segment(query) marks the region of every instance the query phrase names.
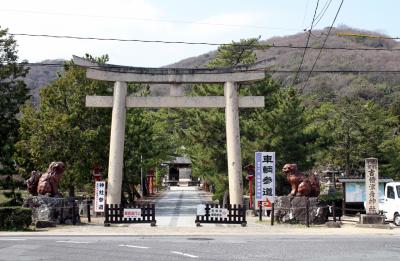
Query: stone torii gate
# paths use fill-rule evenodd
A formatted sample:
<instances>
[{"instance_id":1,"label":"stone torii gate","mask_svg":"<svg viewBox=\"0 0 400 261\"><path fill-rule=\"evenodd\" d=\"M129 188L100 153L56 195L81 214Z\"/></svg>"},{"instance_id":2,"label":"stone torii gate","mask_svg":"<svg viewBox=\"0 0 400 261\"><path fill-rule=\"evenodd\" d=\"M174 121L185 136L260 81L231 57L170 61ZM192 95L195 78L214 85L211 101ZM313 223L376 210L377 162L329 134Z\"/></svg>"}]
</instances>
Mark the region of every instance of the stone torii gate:
<instances>
[{"instance_id":1,"label":"stone torii gate","mask_svg":"<svg viewBox=\"0 0 400 261\"><path fill-rule=\"evenodd\" d=\"M115 82L113 96L86 96L86 107L112 107L112 116L110 146L109 158L107 204L120 204L121 196L125 126L125 120L126 108L136 107L147 108L166 108L170 107L187 108L225 108L226 135L229 188L230 204L243 204L243 188L239 120L239 107L246 108L264 107L264 96L250 96L238 97L237 82L249 82L264 79L266 74L262 71L245 71L249 66L218 69L187 69L153 68L132 67L94 63L74 55L73 60L75 64L87 68L86 77L92 79ZM148 84L159 83L176 85L183 83L224 83L224 96L207 96L199 97L177 96L155 97L135 97L127 96L127 82L144 83Z\"/></svg>"}]
</instances>

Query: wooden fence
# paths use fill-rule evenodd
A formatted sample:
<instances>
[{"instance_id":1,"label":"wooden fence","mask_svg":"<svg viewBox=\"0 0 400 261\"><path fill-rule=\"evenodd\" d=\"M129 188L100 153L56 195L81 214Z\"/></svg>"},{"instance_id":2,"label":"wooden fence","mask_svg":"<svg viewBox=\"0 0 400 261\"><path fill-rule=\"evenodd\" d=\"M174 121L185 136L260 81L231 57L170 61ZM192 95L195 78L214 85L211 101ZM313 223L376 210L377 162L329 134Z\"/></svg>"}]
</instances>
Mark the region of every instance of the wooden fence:
<instances>
[{"instance_id":1,"label":"wooden fence","mask_svg":"<svg viewBox=\"0 0 400 261\"><path fill-rule=\"evenodd\" d=\"M155 204L139 205L131 205L125 206L121 204L105 204L105 217L104 226L110 226L110 224L139 223L150 223L152 227L156 225L155 212ZM141 216L137 218L130 218L124 217L124 209L141 209Z\"/></svg>"},{"instance_id":2,"label":"wooden fence","mask_svg":"<svg viewBox=\"0 0 400 261\"><path fill-rule=\"evenodd\" d=\"M225 205L225 209L222 205L214 204L205 204L205 215L196 215L196 219L195 222L198 227L203 223L211 223L234 224L240 224L243 226L247 226L246 215L246 209L244 206L235 204L231 205Z\"/></svg>"}]
</instances>

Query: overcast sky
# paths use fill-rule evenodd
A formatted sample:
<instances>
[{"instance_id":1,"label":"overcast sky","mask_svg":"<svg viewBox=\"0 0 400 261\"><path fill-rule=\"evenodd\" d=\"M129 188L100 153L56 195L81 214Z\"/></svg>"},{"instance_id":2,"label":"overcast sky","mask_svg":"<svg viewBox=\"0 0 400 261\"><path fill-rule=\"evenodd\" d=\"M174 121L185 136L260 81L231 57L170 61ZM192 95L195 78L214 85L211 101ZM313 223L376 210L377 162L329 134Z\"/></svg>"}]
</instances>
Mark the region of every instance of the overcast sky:
<instances>
[{"instance_id":1,"label":"overcast sky","mask_svg":"<svg viewBox=\"0 0 400 261\"><path fill-rule=\"evenodd\" d=\"M65 35L87 37L131 39L176 41L228 43L234 40L259 36L263 39L297 33L310 26L317 0L212 0L67 0L10 0L1 2L0 11L0 27L9 29L10 33ZM110 63L125 65L149 67L157 67L169 64L216 49L212 46L101 41L44 38L38 37L16 36L20 60L26 59L30 62L37 62L47 59L70 59L73 54L81 56L87 53L96 56L106 54L110 55ZM335 25L346 25L352 27L377 31L393 36L400 36L399 18L400 0L345 0ZM333 0L316 28L330 26L341 0ZM320 0L318 13L331 0Z\"/></svg>"}]
</instances>

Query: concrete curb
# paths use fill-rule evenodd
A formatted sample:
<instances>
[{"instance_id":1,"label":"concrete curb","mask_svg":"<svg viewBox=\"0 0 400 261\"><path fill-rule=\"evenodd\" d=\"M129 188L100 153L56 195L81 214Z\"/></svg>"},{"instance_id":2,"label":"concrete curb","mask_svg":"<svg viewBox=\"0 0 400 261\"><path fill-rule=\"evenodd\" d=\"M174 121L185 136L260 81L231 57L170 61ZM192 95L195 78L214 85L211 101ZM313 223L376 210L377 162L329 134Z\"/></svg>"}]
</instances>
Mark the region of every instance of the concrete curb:
<instances>
[{"instance_id":1,"label":"concrete curb","mask_svg":"<svg viewBox=\"0 0 400 261\"><path fill-rule=\"evenodd\" d=\"M368 228L385 229L390 229L390 230L395 228L396 227L389 225L391 224L357 224L356 227L363 228Z\"/></svg>"},{"instance_id":2,"label":"concrete curb","mask_svg":"<svg viewBox=\"0 0 400 261\"><path fill-rule=\"evenodd\" d=\"M394 236L400 236L400 227L395 227L391 224L380 227L368 226L358 226L357 217L343 216L341 221L336 223L330 227L326 225L315 225L308 228L304 225L294 225L276 224L271 227L269 218L263 216L263 221L259 222L257 216L247 216L247 227L242 227L239 225L215 224L204 224L200 227L196 227L195 220L195 216L193 216L193 223L186 223L186 226L177 227L160 225L152 228L149 224L134 224L114 225L105 228L103 222L104 218L93 218L90 224L86 223L77 226L67 225L60 225L54 228L38 229L36 231L14 232L0 231L0 237L37 236L136 236L214 236L235 235L239 236L248 235L261 236L284 235L293 235L326 236L332 235L347 236L379 235ZM143 202L154 203L158 198L163 197L164 192L162 191L154 196L143 199ZM211 199L211 194L202 190L202 200L207 201ZM81 220L85 222L85 218Z\"/></svg>"},{"instance_id":3,"label":"concrete curb","mask_svg":"<svg viewBox=\"0 0 400 261\"><path fill-rule=\"evenodd\" d=\"M369 228L355 226L357 224L344 224L339 228L329 228L325 225L312 226L308 228L302 225L287 225L277 224L273 226L266 224L250 222L247 227L241 227L240 225L204 224L200 227L195 227L194 222L192 227L169 227L165 226L151 227L147 224L119 225L114 225L110 227L105 227L101 225L59 226L55 228L51 228L28 232L0 232L0 236L64 236L94 236L98 235L109 236L195 236L213 235L215 236L222 235L235 235L239 236L244 235L264 236L277 235L313 235L317 236L332 235L350 236L375 235L391 235L400 236L400 228L387 229L367 227Z\"/></svg>"}]
</instances>

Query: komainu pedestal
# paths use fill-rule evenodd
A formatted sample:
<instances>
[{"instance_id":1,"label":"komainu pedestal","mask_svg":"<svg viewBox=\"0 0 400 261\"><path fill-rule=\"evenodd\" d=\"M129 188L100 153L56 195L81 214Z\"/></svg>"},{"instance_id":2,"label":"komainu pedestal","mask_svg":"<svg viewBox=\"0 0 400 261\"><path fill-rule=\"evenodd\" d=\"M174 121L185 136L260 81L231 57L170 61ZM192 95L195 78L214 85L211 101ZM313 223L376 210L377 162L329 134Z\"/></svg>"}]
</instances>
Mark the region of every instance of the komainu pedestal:
<instances>
[{"instance_id":1,"label":"komainu pedestal","mask_svg":"<svg viewBox=\"0 0 400 261\"><path fill-rule=\"evenodd\" d=\"M307 213L308 211L309 224L324 224L327 220L329 208L326 204L321 202L318 197L301 197L285 196L281 196L276 198L275 205L275 211L274 215L275 219L278 223L303 224L307 224Z\"/></svg>"},{"instance_id":2,"label":"komainu pedestal","mask_svg":"<svg viewBox=\"0 0 400 261\"><path fill-rule=\"evenodd\" d=\"M23 206L32 209L32 218L33 224L37 227L51 227L57 224L72 224L80 222L79 215L79 210L78 206L73 198L59 198L44 196L38 195L40 196L31 196L24 200Z\"/></svg>"}]
</instances>

